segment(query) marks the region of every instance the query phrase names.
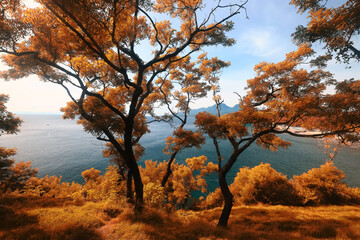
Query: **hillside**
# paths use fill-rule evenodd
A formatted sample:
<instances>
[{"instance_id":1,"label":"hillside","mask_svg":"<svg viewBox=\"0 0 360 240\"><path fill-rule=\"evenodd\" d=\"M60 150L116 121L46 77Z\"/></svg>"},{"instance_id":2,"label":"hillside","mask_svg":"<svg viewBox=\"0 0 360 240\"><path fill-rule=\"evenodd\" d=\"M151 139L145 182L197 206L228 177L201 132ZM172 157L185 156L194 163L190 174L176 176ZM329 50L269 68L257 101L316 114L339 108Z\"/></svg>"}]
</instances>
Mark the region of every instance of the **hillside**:
<instances>
[{"instance_id":1,"label":"hillside","mask_svg":"<svg viewBox=\"0 0 360 240\"><path fill-rule=\"evenodd\" d=\"M189 239L193 240L238 239L300 239L360 239L360 206L299 207L271 206L246 206L234 207L229 222L229 228L219 228L215 226L220 213L220 208L203 211L178 211L167 213L157 209L146 208L143 214L136 216L128 206L116 206L104 203L84 202L74 202L63 199L49 198L27 198L14 196L0 199L0 217L1 221L0 232L0 238L5 240L12 239L96 239L156 240Z\"/></svg>"}]
</instances>

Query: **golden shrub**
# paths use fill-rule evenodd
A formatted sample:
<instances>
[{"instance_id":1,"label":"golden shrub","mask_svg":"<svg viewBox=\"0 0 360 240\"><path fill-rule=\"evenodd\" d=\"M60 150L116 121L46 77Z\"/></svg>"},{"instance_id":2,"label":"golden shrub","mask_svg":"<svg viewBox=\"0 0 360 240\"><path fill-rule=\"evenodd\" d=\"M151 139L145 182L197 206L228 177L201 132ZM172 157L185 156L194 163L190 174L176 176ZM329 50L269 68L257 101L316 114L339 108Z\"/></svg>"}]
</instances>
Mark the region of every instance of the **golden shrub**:
<instances>
[{"instance_id":1,"label":"golden shrub","mask_svg":"<svg viewBox=\"0 0 360 240\"><path fill-rule=\"evenodd\" d=\"M314 168L303 174L299 176L294 176L292 181L295 185L300 194L303 198L303 204L308 205L336 204L337 205L353 203L360 203L360 190L357 188L350 188L347 184L341 181L345 178L344 172L336 168L331 160L323 165L320 166L320 168Z\"/></svg>"},{"instance_id":2,"label":"golden shrub","mask_svg":"<svg viewBox=\"0 0 360 240\"><path fill-rule=\"evenodd\" d=\"M234 196L235 204L253 204L260 203L276 205L280 204L283 205L300 205L300 199L292 183L288 181L285 175L276 171L267 163L261 163L261 164L251 169L247 168L241 168L234 180L234 183L229 186Z\"/></svg>"}]
</instances>

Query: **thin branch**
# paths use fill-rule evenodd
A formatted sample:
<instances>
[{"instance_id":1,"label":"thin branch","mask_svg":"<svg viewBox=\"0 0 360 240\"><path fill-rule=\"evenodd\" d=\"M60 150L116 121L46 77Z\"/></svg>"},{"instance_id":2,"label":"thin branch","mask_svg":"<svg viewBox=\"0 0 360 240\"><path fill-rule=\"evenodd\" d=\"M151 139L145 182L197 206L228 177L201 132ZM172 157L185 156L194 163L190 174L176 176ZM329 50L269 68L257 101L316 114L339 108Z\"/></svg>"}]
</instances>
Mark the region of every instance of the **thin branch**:
<instances>
[{"instance_id":1,"label":"thin branch","mask_svg":"<svg viewBox=\"0 0 360 240\"><path fill-rule=\"evenodd\" d=\"M156 41L159 45L160 46L160 50L158 51L157 55L158 57L161 53L162 55L163 47L163 46L158 37L159 35L158 28L157 30L156 24L151 17L147 12L143 10L139 7L139 10L148 18L152 25L156 33L155 36Z\"/></svg>"}]
</instances>

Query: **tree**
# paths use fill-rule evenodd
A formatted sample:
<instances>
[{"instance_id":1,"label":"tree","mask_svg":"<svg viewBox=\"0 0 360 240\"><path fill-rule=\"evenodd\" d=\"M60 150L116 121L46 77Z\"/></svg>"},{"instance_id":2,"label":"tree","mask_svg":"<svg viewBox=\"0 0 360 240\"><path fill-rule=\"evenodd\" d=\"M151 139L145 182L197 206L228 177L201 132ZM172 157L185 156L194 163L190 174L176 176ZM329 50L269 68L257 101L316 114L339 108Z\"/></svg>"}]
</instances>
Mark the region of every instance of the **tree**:
<instances>
[{"instance_id":1,"label":"tree","mask_svg":"<svg viewBox=\"0 0 360 240\"><path fill-rule=\"evenodd\" d=\"M13 134L19 131L19 126L20 126L22 122L19 117L15 117L12 113L7 111L7 107L4 105L8 102L9 98L8 96L4 94L0 94L0 136L4 133L9 134ZM0 147L0 181L2 182L3 181L10 176L10 167L14 164L14 160L9 158L16 154L16 149L12 148L13 149L7 149L3 147Z\"/></svg>"},{"instance_id":2,"label":"tree","mask_svg":"<svg viewBox=\"0 0 360 240\"><path fill-rule=\"evenodd\" d=\"M356 38L360 33L360 3L356 0L348 0L343 4L337 7L333 7L327 8L328 1L322 0L292 0L290 4L295 5L301 14L307 12L308 16L310 20L306 26L301 25L297 27L296 31L293 35L295 43L303 43L308 42L313 43L319 41L324 42L329 54L333 52L336 54L336 58L339 62L342 60L348 64L350 59L354 59L360 62L360 51L358 46L356 46Z\"/></svg>"},{"instance_id":3,"label":"tree","mask_svg":"<svg viewBox=\"0 0 360 240\"><path fill-rule=\"evenodd\" d=\"M3 10L0 20L1 31L0 42L0 51L5 54L1 59L11 68L0 75L6 79L16 79L35 74L43 80L58 84L64 88L72 100L73 115L67 112L72 117L80 115L82 120L95 127L96 131L90 130L100 138L111 143L125 162L131 173L135 185L136 199L135 209L141 209L143 202L143 186L133 148L141 134L136 133L136 125L147 127L145 123L138 123L145 113L150 113L152 108L152 98L156 92L155 81L180 65L205 46L221 45L230 46L235 42L225 34L233 28L233 24L229 19L240 13L246 3L225 3L221 0L207 5L203 1L183 0L170 1L166 0L131 0L127 1L109 0L83 0L79 1L63 0L39 0L41 7L36 9L28 9L22 5L20 1L0 0ZM104 117L102 111L96 112L96 108L106 108L111 114L110 118L103 123ZM151 51L141 56L141 46L146 45ZM92 106L89 112L86 103ZM157 17L167 20L156 21ZM93 101L100 105L93 106ZM117 98L114 103L109 100ZM110 97L110 93L116 94ZM116 124L116 130L112 129Z\"/></svg>"},{"instance_id":4,"label":"tree","mask_svg":"<svg viewBox=\"0 0 360 240\"><path fill-rule=\"evenodd\" d=\"M321 138L327 136L336 136L345 141L359 141L360 113L360 100L359 81L346 81L338 83L333 80L331 74L320 69L308 70L301 68L306 59L312 56L315 52L306 44L302 44L297 51L286 54L286 59L278 63L261 63L255 66L256 77L248 80L247 85L248 92L244 98L240 98L239 111L221 116L203 112L196 115L196 125L212 139L218 157L219 177L219 184L224 200L224 207L218 223L219 226L226 226L228 221L233 203L233 197L225 177L241 154L252 144L256 142L259 146L274 151L280 147L287 148L291 143L282 139L277 135L286 133L298 137L306 137ZM218 143L221 139L229 141L233 150L227 160L223 162L223 158ZM335 94L325 94L326 86L334 83L337 90ZM291 127L302 127L303 131L296 131ZM214 100L219 100L216 91ZM306 132L315 129L320 132ZM220 106L221 101L215 103Z\"/></svg>"},{"instance_id":5,"label":"tree","mask_svg":"<svg viewBox=\"0 0 360 240\"><path fill-rule=\"evenodd\" d=\"M214 82L218 82L219 78L218 76L221 72L223 68L227 67L231 64L228 62L224 62L215 57L211 59L207 58L206 54L201 54L196 62L201 64L197 69L194 63L188 63L180 68L180 67L169 73L169 79L178 80L181 90L171 91L174 87L173 81L170 81L166 79L158 79L160 93L161 92L163 95L163 102L168 109L170 114L162 117L165 118L174 118L180 121L180 125L174 130L172 136L166 137L166 146L163 151L171 156L167 164L166 172L162 180L161 185L164 187L172 172L171 168L172 164L175 160L176 155L183 150L187 148L195 147L199 148L205 143L205 139L200 131L185 130L185 127L191 110L190 107L190 103L202 97L206 96L207 92L212 89ZM171 106L171 104L176 104L175 106L176 112Z\"/></svg>"}]
</instances>

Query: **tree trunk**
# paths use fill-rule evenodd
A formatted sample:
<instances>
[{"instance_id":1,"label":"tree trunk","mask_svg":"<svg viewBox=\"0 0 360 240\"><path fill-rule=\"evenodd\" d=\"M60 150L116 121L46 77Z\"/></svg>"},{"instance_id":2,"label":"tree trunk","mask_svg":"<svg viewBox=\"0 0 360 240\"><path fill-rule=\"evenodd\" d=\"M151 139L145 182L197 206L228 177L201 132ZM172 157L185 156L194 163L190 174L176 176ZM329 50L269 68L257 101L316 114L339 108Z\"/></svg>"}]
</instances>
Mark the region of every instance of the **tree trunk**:
<instances>
[{"instance_id":1,"label":"tree trunk","mask_svg":"<svg viewBox=\"0 0 360 240\"><path fill-rule=\"evenodd\" d=\"M132 175L130 167L127 172L126 181L126 194L127 202L130 203L134 203L133 195L132 184L132 178L133 180Z\"/></svg>"},{"instance_id":2,"label":"tree trunk","mask_svg":"<svg viewBox=\"0 0 360 240\"><path fill-rule=\"evenodd\" d=\"M141 211L143 207L143 185L140 174L139 167L138 169L137 163L135 167L133 170L133 176L135 188L136 197L135 200L135 210L137 211Z\"/></svg>"},{"instance_id":3,"label":"tree trunk","mask_svg":"<svg viewBox=\"0 0 360 240\"><path fill-rule=\"evenodd\" d=\"M131 172L134 181L135 189L135 211L141 211L143 207L143 185L140 174L139 168L134 154L133 147L133 143L132 141L133 135L132 135L134 123L134 118L129 118L125 123L124 144L124 154L126 158L126 161L127 165Z\"/></svg>"},{"instance_id":4,"label":"tree trunk","mask_svg":"<svg viewBox=\"0 0 360 240\"><path fill-rule=\"evenodd\" d=\"M227 226L229 218L233 204L233 196L229 188L225 177L227 176L221 172L219 174L219 183L222 194L224 198L224 206L220 217L218 222L217 226L221 226L223 227Z\"/></svg>"},{"instance_id":5,"label":"tree trunk","mask_svg":"<svg viewBox=\"0 0 360 240\"><path fill-rule=\"evenodd\" d=\"M172 172L171 167L172 163L174 160L177 153L178 152L174 152L171 156L168 162L167 166L167 170L162 180L161 184L162 188L163 186L164 188Z\"/></svg>"},{"instance_id":6,"label":"tree trunk","mask_svg":"<svg viewBox=\"0 0 360 240\"><path fill-rule=\"evenodd\" d=\"M143 206L143 184L141 178L139 169L134 155L132 149L132 145L130 149L125 149L126 153L127 156L130 161L128 161L128 166L132 176L134 182L135 188L135 210L141 211Z\"/></svg>"}]
</instances>

